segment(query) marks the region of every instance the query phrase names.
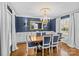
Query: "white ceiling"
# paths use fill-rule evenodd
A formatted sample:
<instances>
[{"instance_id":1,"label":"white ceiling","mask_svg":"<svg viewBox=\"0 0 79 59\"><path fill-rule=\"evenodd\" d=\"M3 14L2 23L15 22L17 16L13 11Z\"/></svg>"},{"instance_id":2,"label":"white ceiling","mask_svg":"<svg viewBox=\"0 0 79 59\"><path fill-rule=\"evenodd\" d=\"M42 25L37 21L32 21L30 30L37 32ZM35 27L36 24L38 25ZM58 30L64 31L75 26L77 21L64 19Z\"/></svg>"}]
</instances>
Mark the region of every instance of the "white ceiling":
<instances>
[{"instance_id":1,"label":"white ceiling","mask_svg":"<svg viewBox=\"0 0 79 59\"><path fill-rule=\"evenodd\" d=\"M13 2L11 3L17 13L17 15L27 16L36 17L41 17L40 9L43 8L50 8L50 9L49 13L50 11L49 16L51 18L56 17L62 14L66 13L79 9L79 2Z\"/></svg>"}]
</instances>

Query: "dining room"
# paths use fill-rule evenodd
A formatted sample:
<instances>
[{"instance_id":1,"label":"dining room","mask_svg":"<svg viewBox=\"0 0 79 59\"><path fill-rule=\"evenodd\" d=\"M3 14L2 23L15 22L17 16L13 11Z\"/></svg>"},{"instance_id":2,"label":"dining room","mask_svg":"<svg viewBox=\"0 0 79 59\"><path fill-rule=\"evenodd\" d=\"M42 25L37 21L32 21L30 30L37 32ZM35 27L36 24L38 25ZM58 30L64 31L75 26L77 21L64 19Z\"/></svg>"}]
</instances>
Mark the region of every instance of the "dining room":
<instances>
[{"instance_id":1,"label":"dining room","mask_svg":"<svg viewBox=\"0 0 79 59\"><path fill-rule=\"evenodd\" d=\"M13 55L20 55L35 56L58 56L67 55L65 56L70 55L79 55L79 54L76 53L76 51L79 52L79 51L75 49L79 48L75 46L77 46L77 36L74 36L79 33L74 33L77 31L73 28L76 28L76 24L78 23L74 23L77 21L74 20L76 15L77 9L79 7L75 7L79 3L62 3L62 2L60 3L54 2L45 3L41 2L43 3L36 2L38 3L33 2L35 3L30 2L32 3L11 3L17 12L16 16L15 17L15 21L16 41L17 49L12 53L10 54ZM32 6L35 5L32 9L31 5ZM26 8L23 6L26 5ZM22 6L22 8L18 7L21 6ZM61 10L61 14L60 12ZM27 10L29 11L26 11ZM21 11L23 12L20 12Z\"/></svg>"},{"instance_id":2,"label":"dining room","mask_svg":"<svg viewBox=\"0 0 79 59\"><path fill-rule=\"evenodd\" d=\"M1 33L0 46L1 53L0 55L5 56L5 55L8 56L76 56L78 55L79 57L79 35L79 24L78 26L79 18L79 2L1 2L0 5L0 26L1 30L0 35Z\"/></svg>"},{"instance_id":3,"label":"dining room","mask_svg":"<svg viewBox=\"0 0 79 59\"><path fill-rule=\"evenodd\" d=\"M17 30L15 31L17 31L16 35L17 43L20 44L26 43L26 47L27 45L26 49L27 53L25 54L29 55L29 53L32 53L30 55L42 55L40 56L44 55L44 51L45 49L50 52L46 52L49 53L46 55L50 55L51 54L50 51L51 50L53 54L53 49L51 48L56 47L57 49L57 53L58 51L58 45L60 41L60 39L61 33L56 33L56 26L55 28L56 24L56 20L54 19L49 20L46 22L42 21L38 18L34 18L20 17L16 16L16 26ZM53 24L52 28L51 26L50 28L51 24ZM30 48L31 49L33 50L31 52ZM26 28L21 28L24 27ZM54 38L55 40L53 40ZM54 41L54 43L52 42ZM24 25L21 25L22 24ZM52 45L53 44L55 45ZM30 52L29 51L30 49Z\"/></svg>"}]
</instances>

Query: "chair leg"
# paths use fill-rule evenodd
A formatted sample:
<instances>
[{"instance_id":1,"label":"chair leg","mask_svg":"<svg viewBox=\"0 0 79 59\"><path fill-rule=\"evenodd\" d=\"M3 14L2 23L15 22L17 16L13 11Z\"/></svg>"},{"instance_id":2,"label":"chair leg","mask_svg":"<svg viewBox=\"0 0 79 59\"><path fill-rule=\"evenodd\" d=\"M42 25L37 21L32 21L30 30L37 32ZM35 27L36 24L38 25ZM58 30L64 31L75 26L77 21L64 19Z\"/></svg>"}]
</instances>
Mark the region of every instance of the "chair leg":
<instances>
[{"instance_id":1,"label":"chair leg","mask_svg":"<svg viewBox=\"0 0 79 59\"><path fill-rule=\"evenodd\" d=\"M49 48L49 56L50 54L50 46Z\"/></svg>"},{"instance_id":2,"label":"chair leg","mask_svg":"<svg viewBox=\"0 0 79 59\"><path fill-rule=\"evenodd\" d=\"M27 53L26 55L28 56L28 48L26 49Z\"/></svg>"},{"instance_id":3,"label":"chair leg","mask_svg":"<svg viewBox=\"0 0 79 59\"><path fill-rule=\"evenodd\" d=\"M52 46L52 53L54 54L53 50L54 51L53 47Z\"/></svg>"},{"instance_id":4,"label":"chair leg","mask_svg":"<svg viewBox=\"0 0 79 59\"><path fill-rule=\"evenodd\" d=\"M42 56L44 56L44 49L42 49Z\"/></svg>"},{"instance_id":5,"label":"chair leg","mask_svg":"<svg viewBox=\"0 0 79 59\"><path fill-rule=\"evenodd\" d=\"M53 55L53 46L51 46L50 51L51 55Z\"/></svg>"},{"instance_id":6,"label":"chair leg","mask_svg":"<svg viewBox=\"0 0 79 59\"><path fill-rule=\"evenodd\" d=\"M36 47L36 51L35 55L37 56L37 49Z\"/></svg>"},{"instance_id":7,"label":"chair leg","mask_svg":"<svg viewBox=\"0 0 79 59\"><path fill-rule=\"evenodd\" d=\"M57 56L59 52L58 49L58 45L56 46L57 48Z\"/></svg>"},{"instance_id":8,"label":"chair leg","mask_svg":"<svg viewBox=\"0 0 79 59\"><path fill-rule=\"evenodd\" d=\"M52 49L51 52L52 50L51 54L52 56L53 52L53 47L50 48Z\"/></svg>"},{"instance_id":9,"label":"chair leg","mask_svg":"<svg viewBox=\"0 0 79 59\"><path fill-rule=\"evenodd\" d=\"M34 56L36 56L36 48L33 48L34 52Z\"/></svg>"},{"instance_id":10,"label":"chair leg","mask_svg":"<svg viewBox=\"0 0 79 59\"><path fill-rule=\"evenodd\" d=\"M27 43L26 48L27 54L26 54L28 57L28 48L29 50L28 45Z\"/></svg>"}]
</instances>

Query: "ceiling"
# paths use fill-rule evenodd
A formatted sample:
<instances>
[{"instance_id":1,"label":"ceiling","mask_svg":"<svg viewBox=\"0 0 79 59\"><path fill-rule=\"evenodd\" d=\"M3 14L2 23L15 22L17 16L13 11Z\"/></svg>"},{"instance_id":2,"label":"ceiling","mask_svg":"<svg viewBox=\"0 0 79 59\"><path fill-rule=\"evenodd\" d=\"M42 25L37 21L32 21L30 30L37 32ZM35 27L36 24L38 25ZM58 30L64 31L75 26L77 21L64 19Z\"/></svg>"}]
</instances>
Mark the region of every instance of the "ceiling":
<instances>
[{"instance_id":1,"label":"ceiling","mask_svg":"<svg viewBox=\"0 0 79 59\"><path fill-rule=\"evenodd\" d=\"M42 17L41 14L40 9L43 8L49 8L50 9L49 12L49 17L51 18L56 17L62 14L71 12L72 11L79 9L79 2L11 2L11 4L15 10L17 15L27 16L36 17Z\"/></svg>"}]
</instances>

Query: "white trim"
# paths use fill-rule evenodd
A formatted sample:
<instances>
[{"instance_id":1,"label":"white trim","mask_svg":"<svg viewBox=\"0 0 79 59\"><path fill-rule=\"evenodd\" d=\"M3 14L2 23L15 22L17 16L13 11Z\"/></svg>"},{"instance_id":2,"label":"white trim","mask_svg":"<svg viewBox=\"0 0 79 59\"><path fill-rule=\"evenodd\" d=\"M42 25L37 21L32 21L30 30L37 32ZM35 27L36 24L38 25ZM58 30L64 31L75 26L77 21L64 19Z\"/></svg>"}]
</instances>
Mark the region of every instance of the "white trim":
<instances>
[{"instance_id":1,"label":"white trim","mask_svg":"<svg viewBox=\"0 0 79 59\"><path fill-rule=\"evenodd\" d=\"M61 41L63 42L69 46L70 47L74 48L72 45L65 41Z\"/></svg>"},{"instance_id":2,"label":"white trim","mask_svg":"<svg viewBox=\"0 0 79 59\"><path fill-rule=\"evenodd\" d=\"M5 37L5 26L6 14L6 8L7 10L6 4L8 3L1 3L1 13L2 11L1 16L1 55L3 56L7 56L7 41Z\"/></svg>"}]
</instances>

